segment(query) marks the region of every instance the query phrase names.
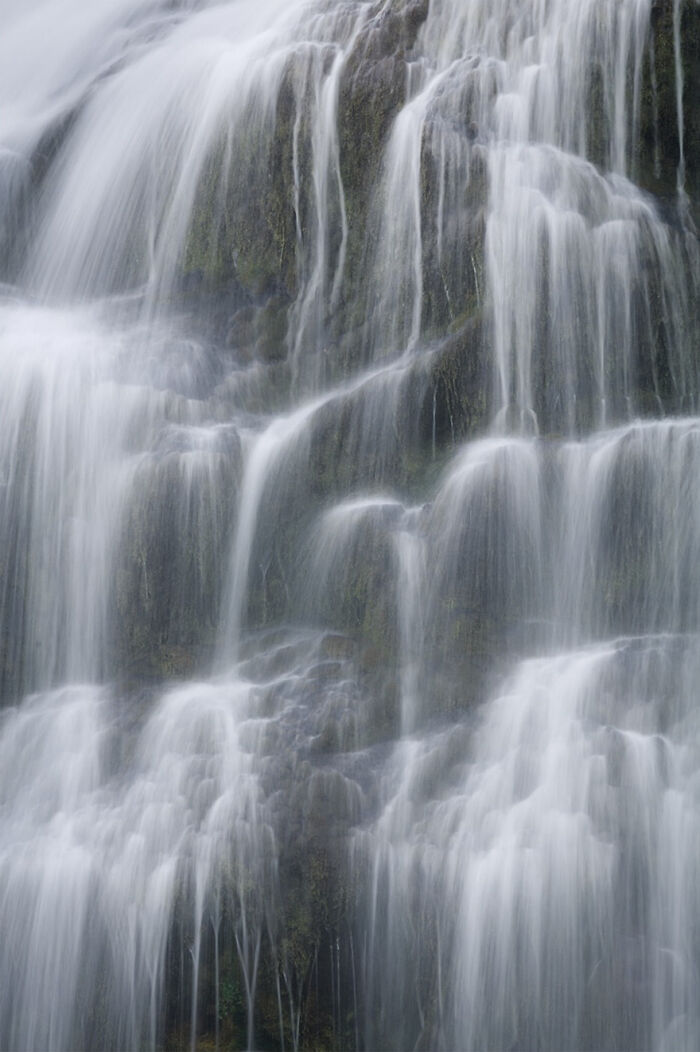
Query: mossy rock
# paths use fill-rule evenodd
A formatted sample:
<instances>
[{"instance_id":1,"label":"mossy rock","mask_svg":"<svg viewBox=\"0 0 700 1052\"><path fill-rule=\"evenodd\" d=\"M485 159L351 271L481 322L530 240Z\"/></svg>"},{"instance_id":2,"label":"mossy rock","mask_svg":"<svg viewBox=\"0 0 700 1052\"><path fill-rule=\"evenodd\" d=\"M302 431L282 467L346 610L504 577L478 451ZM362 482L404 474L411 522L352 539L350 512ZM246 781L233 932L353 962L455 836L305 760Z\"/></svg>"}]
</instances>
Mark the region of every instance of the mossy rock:
<instances>
[{"instance_id":1,"label":"mossy rock","mask_svg":"<svg viewBox=\"0 0 700 1052\"><path fill-rule=\"evenodd\" d=\"M663 200L670 201L675 199L680 151L677 104L676 64L674 34L674 0L654 0L651 13L651 39L646 54L642 87L639 149L636 161L636 176L643 187ZM700 6L693 0L684 0L681 11L680 38L683 79L683 97L684 149L686 169L686 187L698 217L700 206Z\"/></svg>"},{"instance_id":2,"label":"mossy rock","mask_svg":"<svg viewBox=\"0 0 700 1052\"><path fill-rule=\"evenodd\" d=\"M344 191L348 226L348 238L343 302L336 321L335 336L354 329L360 332L363 325L362 308L368 261L372 254L371 219L373 196L380 181L383 156L393 121L406 100L407 82L406 60L415 44L417 34L428 13L428 0L410 0L406 3L389 5L378 3L371 10L342 71L338 102L338 127L340 168ZM344 345L350 355L363 344L360 338Z\"/></svg>"},{"instance_id":3,"label":"mossy rock","mask_svg":"<svg viewBox=\"0 0 700 1052\"><path fill-rule=\"evenodd\" d=\"M222 583L220 568L228 551L241 454L236 442L203 460L198 477L192 479L175 451L143 461L141 485L134 490L147 495L147 499L134 499L126 518L117 557L113 615L117 646L117 662L130 678L137 674L147 678L177 678L190 674L213 643L218 618ZM227 495L229 504L221 501L221 494Z\"/></svg>"},{"instance_id":4,"label":"mossy rock","mask_svg":"<svg viewBox=\"0 0 700 1052\"><path fill-rule=\"evenodd\" d=\"M234 282L255 300L263 300L273 294L292 295L296 289L296 223L293 188L293 130L296 108L301 102L295 96L293 69L289 69L282 79L274 108L257 111L251 103L250 111L213 148L203 168L182 261L183 275L197 273L207 287L218 287Z\"/></svg>"},{"instance_id":5,"label":"mossy rock","mask_svg":"<svg viewBox=\"0 0 700 1052\"><path fill-rule=\"evenodd\" d=\"M488 420L489 400L485 335L481 315L476 314L457 320L458 329L446 338L434 353L430 368L430 381L420 413L420 433L423 447L435 450L456 445L484 430Z\"/></svg>"}]
</instances>

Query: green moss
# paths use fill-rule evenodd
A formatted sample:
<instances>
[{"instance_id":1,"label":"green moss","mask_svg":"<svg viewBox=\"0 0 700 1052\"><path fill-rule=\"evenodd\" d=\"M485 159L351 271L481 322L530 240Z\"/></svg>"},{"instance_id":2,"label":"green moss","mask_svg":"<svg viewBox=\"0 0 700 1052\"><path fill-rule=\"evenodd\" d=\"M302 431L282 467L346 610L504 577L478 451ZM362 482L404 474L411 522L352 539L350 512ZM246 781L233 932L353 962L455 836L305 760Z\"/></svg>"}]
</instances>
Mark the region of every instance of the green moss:
<instances>
[{"instance_id":1,"label":"green moss","mask_svg":"<svg viewBox=\"0 0 700 1052\"><path fill-rule=\"evenodd\" d=\"M183 273L199 275L207 286L218 287L234 281L253 298L264 298L274 293L292 295L296 288L296 220L293 189L293 124L297 104L290 72L283 80L274 109L258 112L252 108L214 149L204 167L192 215L183 258Z\"/></svg>"}]
</instances>

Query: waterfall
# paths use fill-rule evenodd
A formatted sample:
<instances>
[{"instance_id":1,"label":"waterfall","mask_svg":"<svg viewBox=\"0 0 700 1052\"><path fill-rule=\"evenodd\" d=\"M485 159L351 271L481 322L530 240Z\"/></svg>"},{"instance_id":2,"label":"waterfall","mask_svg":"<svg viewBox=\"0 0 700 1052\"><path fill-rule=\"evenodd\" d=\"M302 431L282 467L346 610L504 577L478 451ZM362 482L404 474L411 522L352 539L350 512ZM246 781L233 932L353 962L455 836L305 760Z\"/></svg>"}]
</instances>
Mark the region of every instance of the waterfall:
<instances>
[{"instance_id":1,"label":"waterfall","mask_svg":"<svg viewBox=\"0 0 700 1052\"><path fill-rule=\"evenodd\" d=\"M527 1050L688 1050L700 1045L700 716L700 354L700 4L691 0L144 0L5 0L0 55L0 1044L13 1052L134 1049Z\"/></svg>"}]
</instances>

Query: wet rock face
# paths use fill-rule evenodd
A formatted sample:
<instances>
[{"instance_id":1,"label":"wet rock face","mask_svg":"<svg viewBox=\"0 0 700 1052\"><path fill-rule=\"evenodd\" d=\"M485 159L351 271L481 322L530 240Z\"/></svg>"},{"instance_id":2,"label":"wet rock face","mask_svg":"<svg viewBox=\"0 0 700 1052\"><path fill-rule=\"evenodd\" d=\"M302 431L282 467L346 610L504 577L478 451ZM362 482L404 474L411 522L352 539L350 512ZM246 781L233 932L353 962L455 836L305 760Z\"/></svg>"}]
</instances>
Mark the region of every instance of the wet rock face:
<instances>
[{"instance_id":1,"label":"wet rock face","mask_svg":"<svg viewBox=\"0 0 700 1052\"><path fill-rule=\"evenodd\" d=\"M383 155L393 120L407 97L409 72L407 65L419 31L428 13L429 4L420 0L393 5L376 4L370 11L356 39L344 67L339 87L338 110L339 158L350 228L348 282L351 291L363 280L359 269L367 263L367 240L373 236L368 226L373 195L377 190Z\"/></svg>"},{"instance_id":2,"label":"wet rock face","mask_svg":"<svg viewBox=\"0 0 700 1052\"><path fill-rule=\"evenodd\" d=\"M370 6L357 22L340 57L325 44L316 70L302 57L288 59L265 109L247 120L212 152L201 184L184 255L184 273L208 286L229 290L245 306L231 313L227 339L242 363L290 364L292 382L312 369L322 381L353 373L381 349L383 337L372 316L383 307L376 290L384 275L377 238L385 237L379 217L385 205L387 149L395 121L411 94L428 7L427 3ZM484 310L488 283L485 236L492 190L486 142L488 107L473 73L467 69L459 82L460 112L443 101L455 92L448 80L422 116L420 165L421 331L426 338L441 339ZM670 232L677 226L676 207L680 161L684 162L684 185L693 210L697 208L699 139L698 5L661 0L653 4L639 81L629 78L631 173L668 218ZM636 360L631 364L638 411L654 413L660 404L675 412L686 397L667 347L673 340L661 321L666 291L658 284L662 261L644 246L645 263L632 316ZM556 432L570 426L556 365L543 352L532 374L540 429ZM494 332L485 324L481 345L473 345L457 383L470 393L464 415L478 417L481 394L468 375L491 379ZM608 161L599 148L613 134L599 75L590 77L588 156L605 174ZM312 114L320 101L314 77L338 62L338 76L328 100L332 143L323 146L314 138ZM584 431L597 412L590 389L600 382L590 361L577 363L576 428ZM545 349L560 323L556 303L544 298L533 321L538 344ZM559 265L546 236L542 238L541 285L551 282ZM333 281L312 291L316 266L328 268ZM683 152L679 140L678 77L682 77ZM466 432L451 409L450 435ZM405 314L412 310L408 286L399 300ZM613 409L624 414L629 391ZM581 287L582 311L592 292ZM464 184L457 194L453 184L459 172ZM650 303L652 323L642 317ZM325 161L318 159L321 148L329 150ZM319 179L328 183L319 198ZM639 115L630 114L636 96ZM440 420L437 436L447 432Z\"/></svg>"},{"instance_id":3,"label":"wet rock face","mask_svg":"<svg viewBox=\"0 0 700 1052\"><path fill-rule=\"evenodd\" d=\"M694 203L696 216L700 215L700 61L697 56L700 51L700 10L697 4L686 4L683 13L683 20L681 30L682 51L684 62L684 85L683 102L685 129L684 144L686 163L686 174L688 189Z\"/></svg>"},{"instance_id":4,"label":"wet rock face","mask_svg":"<svg viewBox=\"0 0 700 1052\"><path fill-rule=\"evenodd\" d=\"M118 664L129 683L143 679L179 679L190 675L209 659L215 636L222 589L220 567L228 552L238 479L240 454L233 439L198 462L196 453L189 452L194 463L187 465L187 454L166 453L143 464L136 480L135 496L123 530L115 575L116 579L114 619L119 651ZM149 493L146 501L136 496L137 491ZM227 501L222 503L221 494L227 494Z\"/></svg>"},{"instance_id":5,"label":"wet rock face","mask_svg":"<svg viewBox=\"0 0 700 1052\"><path fill-rule=\"evenodd\" d=\"M698 117L698 105L700 101L700 11L694 0L686 0L678 5L671 0L654 0L651 11L650 34L644 73L640 127L639 158L639 179L642 186L665 200L672 199L677 189L678 169L681 159L681 143L679 135L679 93L681 98L683 129L682 145L685 168L685 186L697 215L700 186L700 121ZM679 74L682 80L682 88L679 92Z\"/></svg>"}]
</instances>

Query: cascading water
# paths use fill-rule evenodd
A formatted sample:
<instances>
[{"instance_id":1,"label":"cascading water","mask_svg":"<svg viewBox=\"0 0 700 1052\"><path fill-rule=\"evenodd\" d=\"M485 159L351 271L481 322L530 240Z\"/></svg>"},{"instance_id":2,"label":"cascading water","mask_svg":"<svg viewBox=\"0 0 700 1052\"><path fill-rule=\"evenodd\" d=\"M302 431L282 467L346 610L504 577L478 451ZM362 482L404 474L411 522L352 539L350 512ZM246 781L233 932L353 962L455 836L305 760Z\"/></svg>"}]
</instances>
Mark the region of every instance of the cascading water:
<instances>
[{"instance_id":1,"label":"cascading water","mask_svg":"<svg viewBox=\"0 0 700 1052\"><path fill-rule=\"evenodd\" d=\"M0 956L0 1047L14 1050L133 1049L696 1049L700 1043L700 716L700 490L699 345L700 5L694 0L202 0L4 0L0 61Z\"/></svg>"}]
</instances>

